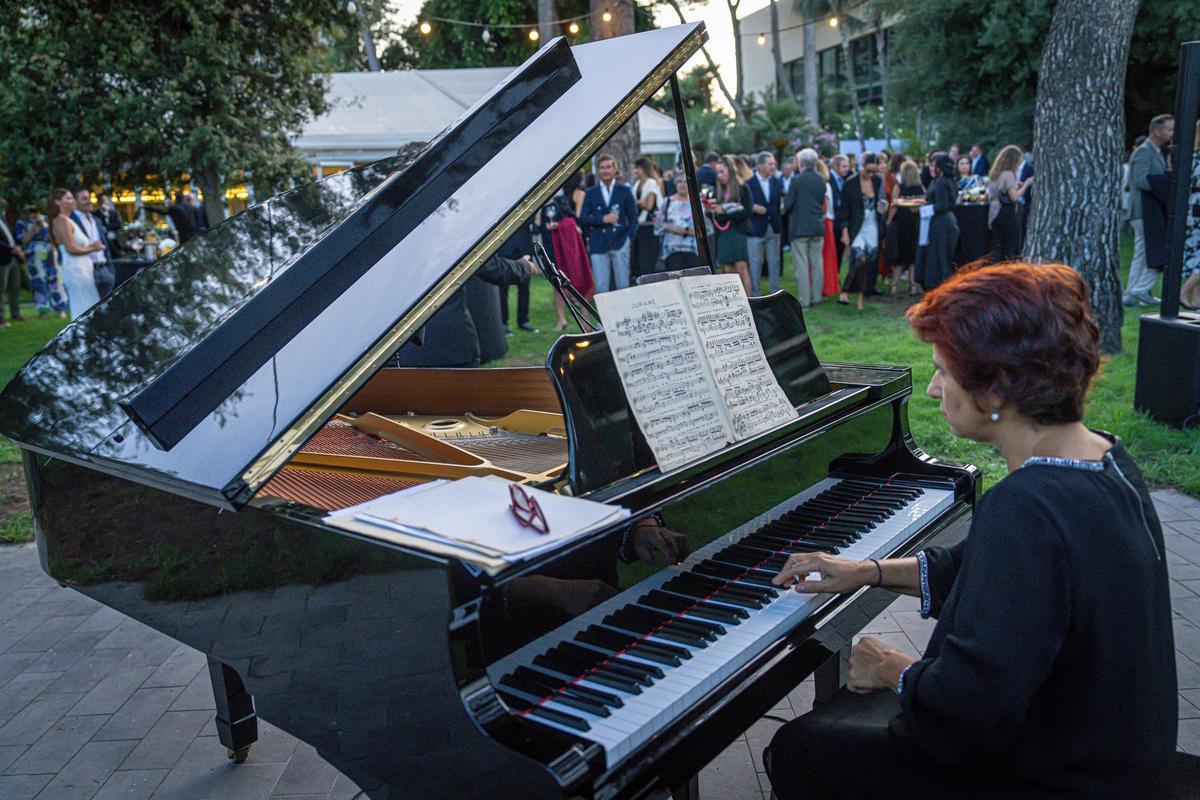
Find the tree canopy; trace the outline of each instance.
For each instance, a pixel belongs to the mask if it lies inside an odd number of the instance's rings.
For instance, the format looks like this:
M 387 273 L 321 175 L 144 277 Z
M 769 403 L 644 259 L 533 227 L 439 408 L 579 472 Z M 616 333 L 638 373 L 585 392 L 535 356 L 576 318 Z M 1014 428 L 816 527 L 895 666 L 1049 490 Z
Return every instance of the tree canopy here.
M 900 99 L 907 110 L 918 109 L 941 130 L 945 145 L 949 136 L 960 137 L 963 145 L 977 139 L 991 144 L 1031 143 L 1039 64 L 1055 10 L 1056 0 L 873 0 L 901 18 L 893 30 L 893 79 L 891 96 Z M 1192 0 L 1166 0 L 1142 4 L 1135 24 L 1126 81 L 1127 140 L 1139 134 L 1150 116 L 1172 108 L 1179 42 L 1200 37 L 1200 4 Z
M 81 183 L 139 184 L 147 176 L 178 183 L 186 173 L 208 193 L 221 192 L 226 177 L 245 172 L 265 188 L 304 169 L 288 138 L 325 107 L 326 78 L 316 68 L 328 46 L 317 37 L 333 19 L 349 15 L 344 4 L 333 0 L 294 0 L 285 4 L 266 4 L 243 0 L 212 0 L 199 4 L 185 0 L 167 0 L 149 5 L 137 0 L 28 0 L 13 12 L 0 16 L 0 73 L 7 78 L 0 96 L 0 186 L 18 201 L 43 200 L 54 185 Z

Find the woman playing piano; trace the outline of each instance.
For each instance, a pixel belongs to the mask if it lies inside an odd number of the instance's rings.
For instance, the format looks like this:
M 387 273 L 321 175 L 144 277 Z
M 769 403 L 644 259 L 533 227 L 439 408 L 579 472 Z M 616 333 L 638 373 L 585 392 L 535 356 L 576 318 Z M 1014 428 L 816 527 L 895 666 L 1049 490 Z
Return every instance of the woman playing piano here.
M 1166 557 L 1160 524 L 1138 469 L 1117 439 L 1081 424 L 1085 393 L 1099 365 L 1098 336 L 1081 277 L 1065 265 L 1007 264 L 959 274 L 931 292 L 908 313 L 917 336 L 932 344 L 935 372 L 929 387 L 954 435 L 992 444 L 1003 454 L 1009 473 L 978 502 L 968 537 L 952 547 L 930 547 L 913 557 L 856 563 L 820 554 L 793 555 L 774 581 L 803 592 L 850 592 L 865 586 L 882 586 L 921 598 L 921 614 L 938 619 L 927 649 L 919 661 L 865 637 L 852 650 L 846 692 L 780 729 L 763 759 L 778 798 L 959 797 L 1169 797 L 1169 772 L 1176 745 L 1177 693 Z

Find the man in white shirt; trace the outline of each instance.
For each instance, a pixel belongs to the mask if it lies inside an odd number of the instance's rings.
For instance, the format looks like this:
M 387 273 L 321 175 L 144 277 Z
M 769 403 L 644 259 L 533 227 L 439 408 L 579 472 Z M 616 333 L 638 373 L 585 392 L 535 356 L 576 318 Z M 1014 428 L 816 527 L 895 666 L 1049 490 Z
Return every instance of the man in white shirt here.
M 89 189 L 81 188 L 75 191 L 76 209 L 72 216 L 88 239 L 89 244 L 99 242 L 105 245 L 104 249 L 91 252 L 90 257 L 93 262 L 96 287 L 101 298 L 106 297 L 113 288 L 115 276 L 108 249 L 107 232 L 103 224 L 95 214 Z
M 5 199 L 0 196 L 0 288 L 7 296 L 8 304 L 12 321 L 23 321 L 24 317 L 20 314 L 19 297 L 24 254 L 4 219 L 4 214 L 7 204 Z M 0 308 L 0 327 L 9 327 L 11 323 L 4 319 L 2 306 Z

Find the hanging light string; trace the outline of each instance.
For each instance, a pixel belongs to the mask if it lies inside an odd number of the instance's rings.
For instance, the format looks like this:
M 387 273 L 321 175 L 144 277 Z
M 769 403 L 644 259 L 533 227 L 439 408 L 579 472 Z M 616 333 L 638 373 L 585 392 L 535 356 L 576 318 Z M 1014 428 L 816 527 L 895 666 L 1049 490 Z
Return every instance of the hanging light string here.
M 842 20 L 837 14 L 829 13 L 825 15 L 814 19 L 809 22 L 805 22 L 783 27 L 777 29 L 779 33 L 806 28 L 810 24 L 817 24 L 827 21 L 829 27 L 836 28 L 841 24 Z M 752 32 L 743 31 L 739 34 L 744 37 L 758 37 L 760 46 L 765 43 L 765 37 L 771 34 L 771 30 Z M 849 18 L 849 14 L 844 16 Z
M 527 30 L 529 39 L 534 42 L 540 39 L 538 23 L 492 23 L 450 18 L 433 15 L 425 15 L 420 18 L 418 29 L 422 35 L 430 35 L 433 31 L 433 22 L 444 24 L 478 28 L 482 29 L 481 37 L 486 45 L 491 39 L 490 28 L 504 29 Z M 567 32 L 571 35 L 580 33 L 579 21 L 590 18 L 593 14 L 589 12 L 571 17 L 554 20 L 553 25 L 566 25 Z M 599 16 L 602 22 L 607 23 L 611 22 L 613 17 L 611 7 L 606 7 Z M 615 0 L 614 5 L 632 5 L 631 0 Z
M 490 42 L 492 28 L 500 29 L 527 30 L 529 39 L 534 42 L 540 39 L 538 23 L 492 23 L 443 17 L 434 15 L 426 15 L 420 18 L 418 29 L 422 35 L 430 35 L 433 30 L 432 22 L 478 28 L 482 29 L 482 38 L 485 43 Z M 836 13 L 828 13 L 809 21 L 783 27 L 778 29 L 779 33 L 805 28 L 810 24 L 818 24 L 826 21 L 830 27 L 836 28 L 843 22 Z M 556 19 L 553 25 L 566 25 L 569 35 L 575 35 L 580 32 L 578 22 L 593 16 L 590 12 L 571 17 Z M 743 30 L 740 35 L 744 37 L 756 37 L 758 45 L 762 46 L 766 45 L 766 37 L 771 31 L 748 32 Z M 602 21 L 607 23 L 612 21 L 612 11 L 606 7 L 600 15 Z M 615 0 L 616 4 L 632 5 L 631 0 Z

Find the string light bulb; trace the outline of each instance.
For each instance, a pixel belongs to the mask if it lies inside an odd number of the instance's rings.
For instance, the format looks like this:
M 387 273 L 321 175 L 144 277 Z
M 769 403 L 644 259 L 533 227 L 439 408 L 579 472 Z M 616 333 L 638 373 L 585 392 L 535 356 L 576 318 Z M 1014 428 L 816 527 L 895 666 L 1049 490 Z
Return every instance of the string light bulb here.
M 834 28 L 838 27 L 839 23 L 838 17 L 834 16 L 829 19 L 829 26 Z
M 489 29 L 485 26 L 481 34 L 481 39 L 485 45 L 490 43 L 492 37 Z
M 578 34 L 580 29 L 577 22 L 571 22 L 568 27 L 568 32 L 573 35 Z
M 419 30 L 422 35 L 428 35 L 432 32 L 432 28 L 431 24 L 427 21 L 422 21 L 419 26 Z
M 766 42 L 766 38 L 764 34 L 759 34 L 757 38 L 757 44 L 760 46 L 764 46 Z
M 612 14 L 607 9 L 601 14 L 602 21 L 606 23 L 611 22 L 612 18 Z
M 540 35 L 537 29 L 531 29 L 528 34 L 528 37 L 531 42 L 535 42 L 539 41 Z

